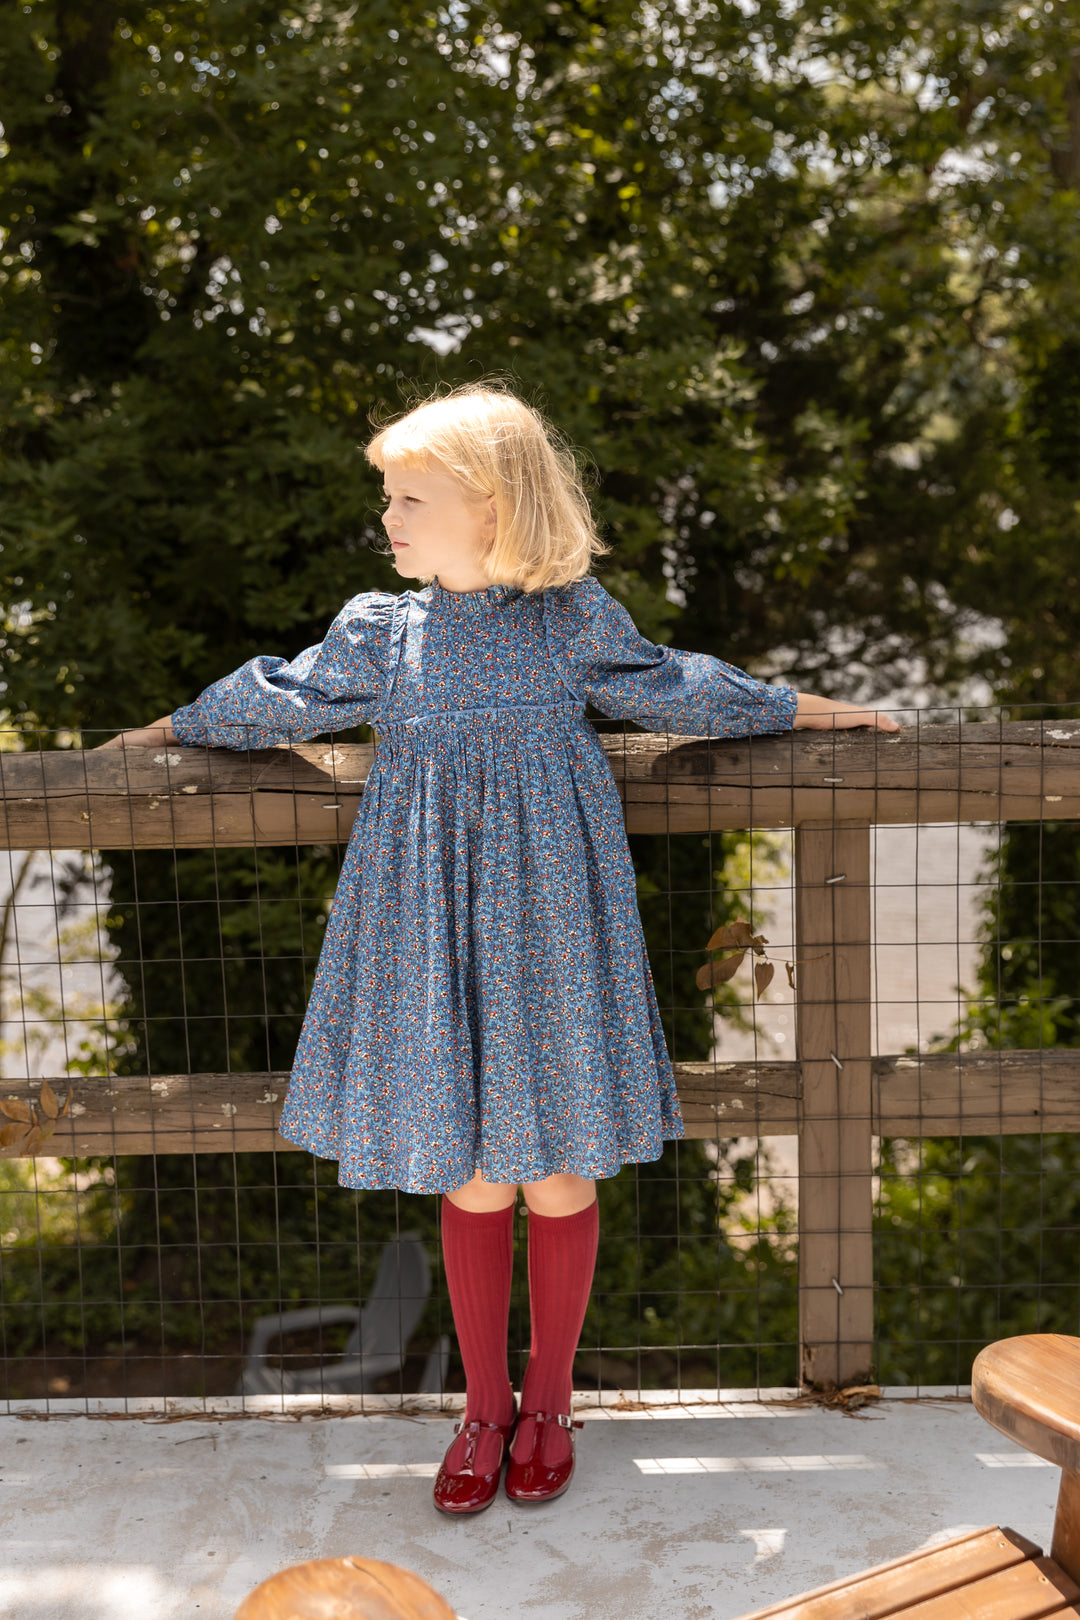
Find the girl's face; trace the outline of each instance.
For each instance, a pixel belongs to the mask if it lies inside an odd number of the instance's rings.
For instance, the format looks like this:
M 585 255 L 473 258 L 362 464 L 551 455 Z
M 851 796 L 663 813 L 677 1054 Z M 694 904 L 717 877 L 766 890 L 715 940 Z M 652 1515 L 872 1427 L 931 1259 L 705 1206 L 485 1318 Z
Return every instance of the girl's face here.
M 495 501 L 470 499 L 452 475 L 435 471 L 416 471 L 404 464 L 387 463 L 383 475 L 386 503 L 382 520 L 393 548 L 393 558 L 399 576 L 409 578 L 437 575 L 440 586 L 452 591 L 484 590 L 491 582 L 482 569 L 482 559 L 495 533 Z

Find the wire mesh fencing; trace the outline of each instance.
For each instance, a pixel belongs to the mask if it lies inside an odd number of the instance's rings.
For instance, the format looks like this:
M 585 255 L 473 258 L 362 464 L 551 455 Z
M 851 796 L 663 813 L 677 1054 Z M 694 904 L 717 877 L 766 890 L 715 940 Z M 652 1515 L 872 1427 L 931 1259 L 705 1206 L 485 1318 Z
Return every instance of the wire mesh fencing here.
M 645 937 L 688 1137 L 600 1184 L 602 1244 L 574 1382 L 611 1400 L 799 1384 L 961 1386 L 981 1345 L 1012 1331 L 1076 1331 L 1080 1309 L 1080 1073 L 1073 957 L 1080 952 L 1080 724 L 1061 711 L 917 714 L 899 737 L 857 732 L 752 739 L 685 739 L 594 720 L 624 802 Z M 370 737 L 254 752 L 74 749 L 69 738 L 11 733 L 0 755 L 6 850 L 0 949 L 0 1390 L 6 1402 L 289 1397 L 418 1400 L 463 1388 L 439 1261 L 437 1197 L 340 1188 L 335 1164 L 289 1148 L 275 1129 L 344 849 L 373 753 Z M 528 1352 L 527 1214 L 520 1203 L 510 1353 L 518 1377 Z

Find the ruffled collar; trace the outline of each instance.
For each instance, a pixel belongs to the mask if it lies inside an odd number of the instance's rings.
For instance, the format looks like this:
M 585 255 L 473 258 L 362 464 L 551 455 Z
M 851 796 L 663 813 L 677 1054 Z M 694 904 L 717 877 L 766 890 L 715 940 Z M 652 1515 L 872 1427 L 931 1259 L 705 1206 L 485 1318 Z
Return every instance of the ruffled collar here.
M 482 610 L 495 606 L 512 597 L 521 594 L 519 587 L 509 584 L 495 584 L 483 589 L 465 592 L 450 591 L 440 584 L 436 574 L 428 587 L 433 604 L 453 610 L 472 611 Z

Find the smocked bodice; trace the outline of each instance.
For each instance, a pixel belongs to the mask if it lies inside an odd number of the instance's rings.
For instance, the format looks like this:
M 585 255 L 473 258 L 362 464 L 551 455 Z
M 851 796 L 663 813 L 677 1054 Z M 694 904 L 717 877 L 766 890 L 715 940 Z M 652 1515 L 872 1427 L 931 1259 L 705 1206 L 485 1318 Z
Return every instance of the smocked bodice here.
M 387 725 L 421 717 L 492 710 L 546 707 L 578 698 L 565 683 L 553 661 L 547 639 L 542 593 L 527 593 L 510 586 L 496 585 L 481 591 L 453 593 L 440 587 L 437 581 L 414 594 L 400 631 L 400 644 L 380 724 Z

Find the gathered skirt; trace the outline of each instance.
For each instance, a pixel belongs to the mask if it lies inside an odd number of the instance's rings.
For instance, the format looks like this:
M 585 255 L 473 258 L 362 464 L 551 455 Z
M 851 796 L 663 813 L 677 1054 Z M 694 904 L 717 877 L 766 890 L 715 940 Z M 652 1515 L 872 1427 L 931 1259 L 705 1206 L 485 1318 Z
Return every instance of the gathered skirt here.
M 606 756 L 579 703 L 441 713 L 385 724 L 344 860 L 279 1128 L 286 1139 L 337 1162 L 342 1186 L 427 1192 L 452 1191 L 480 1172 L 488 1182 L 528 1182 L 567 1172 L 590 1178 L 614 1175 L 624 1163 L 654 1160 L 683 1127 L 645 946 L 622 808 Z

